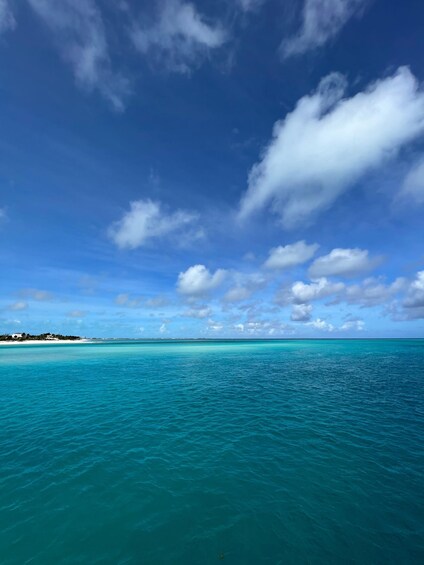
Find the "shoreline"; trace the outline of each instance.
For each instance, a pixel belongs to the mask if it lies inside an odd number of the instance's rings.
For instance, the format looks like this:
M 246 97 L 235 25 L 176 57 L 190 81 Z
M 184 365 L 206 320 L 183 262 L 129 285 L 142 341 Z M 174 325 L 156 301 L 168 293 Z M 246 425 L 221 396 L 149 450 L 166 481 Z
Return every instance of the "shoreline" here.
M 0 341 L 0 346 L 3 345 L 5 346 L 10 345 L 28 345 L 32 344 L 37 345 L 48 345 L 52 344 L 56 345 L 63 344 L 74 344 L 89 343 L 93 340 L 87 339 L 79 339 L 77 340 L 34 340 L 12 341 Z

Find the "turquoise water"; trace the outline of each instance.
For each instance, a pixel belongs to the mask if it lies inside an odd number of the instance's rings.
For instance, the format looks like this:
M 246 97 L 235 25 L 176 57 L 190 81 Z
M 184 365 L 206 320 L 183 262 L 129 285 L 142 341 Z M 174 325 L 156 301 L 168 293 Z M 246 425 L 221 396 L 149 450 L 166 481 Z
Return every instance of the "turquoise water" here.
M 205 564 L 221 562 L 236 564 L 320 563 L 401 564 L 424 563 L 424 340 L 344 341 L 125 343 L 0 347 L 0 564 Z

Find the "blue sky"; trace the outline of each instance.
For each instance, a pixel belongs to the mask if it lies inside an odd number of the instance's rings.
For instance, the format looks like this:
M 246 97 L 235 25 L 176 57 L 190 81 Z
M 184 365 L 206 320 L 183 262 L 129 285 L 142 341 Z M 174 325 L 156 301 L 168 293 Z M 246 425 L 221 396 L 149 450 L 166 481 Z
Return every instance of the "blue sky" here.
M 417 0 L 249 0 L 135 2 L 104 0 L 0 0 L 0 333 L 52 331 L 98 337 L 422 337 L 424 328 L 424 251 L 423 247 L 424 173 L 424 6 Z

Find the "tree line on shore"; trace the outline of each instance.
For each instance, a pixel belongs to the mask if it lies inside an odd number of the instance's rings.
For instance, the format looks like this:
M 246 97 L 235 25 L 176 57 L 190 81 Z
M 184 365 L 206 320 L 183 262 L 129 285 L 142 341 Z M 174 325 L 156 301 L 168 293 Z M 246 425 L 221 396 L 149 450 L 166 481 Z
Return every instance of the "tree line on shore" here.
M 81 339 L 79 336 L 67 335 L 48 333 L 44 333 L 36 335 L 25 333 L 19 334 L 0 334 L 0 341 L 9 341 L 13 342 L 18 341 L 44 340 L 77 340 Z

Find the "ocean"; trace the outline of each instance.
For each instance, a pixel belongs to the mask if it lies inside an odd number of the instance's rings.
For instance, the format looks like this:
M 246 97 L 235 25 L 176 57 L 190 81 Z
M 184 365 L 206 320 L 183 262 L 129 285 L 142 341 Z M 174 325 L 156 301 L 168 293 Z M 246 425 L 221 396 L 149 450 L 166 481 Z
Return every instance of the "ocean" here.
M 424 340 L 289 340 L 285 341 L 110 342 L 74 345 L 25 345 L 0 347 L 0 565 L 117 564 L 337 564 L 424 564 Z

